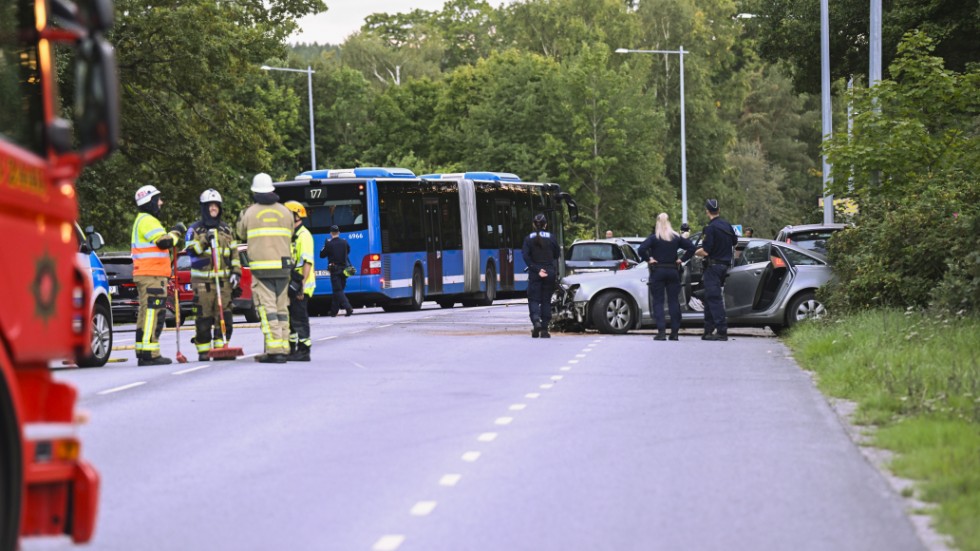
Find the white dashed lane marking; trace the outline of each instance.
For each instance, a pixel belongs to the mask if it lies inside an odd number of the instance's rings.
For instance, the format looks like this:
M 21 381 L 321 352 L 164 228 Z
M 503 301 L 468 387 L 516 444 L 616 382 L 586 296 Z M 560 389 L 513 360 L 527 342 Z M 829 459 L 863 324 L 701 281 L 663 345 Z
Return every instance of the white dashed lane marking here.
M 464 453 L 461 457 L 463 461 L 470 462 L 474 462 L 480 458 L 481 452 L 477 451 L 469 451 Z
M 99 395 L 104 395 L 108 394 L 122 391 L 140 386 L 147 383 L 144 381 L 140 381 L 117 387 L 112 388 L 98 392 Z
M 560 368 L 560 371 L 565 371 L 563 372 L 571 371 L 572 367 L 570 366 L 564 366 Z
M 492 442 L 497 438 L 498 434 L 493 432 L 486 432 L 488 433 L 483 433 L 478 437 L 478 441 L 485 442 Z
M 531 399 L 535 399 L 539 397 L 540 395 L 540 393 L 527 393 L 526 395 L 525 393 L 525 398 Z
M 439 486 L 450 487 L 454 487 L 460 480 L 462 475 L 454 473 L 446 474 L 441 477 L 439 481 Z
M 556 381 L 560 381 L 564 378 L 563 377 L 562 375 L 553 375 L 555 376 L 551 376 L 551 380 Z
M 171 373 L 174 375 L 181 375 L 192 372 L 210 367 L 208 364 L 202 365 L 178 371 Z
M 495 424 L 503 426 L 504 425 L 509 425 L 515 419 L 512 417 L 500 417 L 495 420 Z
M 336 339 L 338 337 L 335 335 L 331 336 L 329 336 L 317 339 L 315 340 L 318 341 L 323 341 L 332 339 Z
M 433 511 L 437 504 L 435 501 L 420 501 L 411 508 L 410 513 L 414 516 L 427 516 Z
M 544 384 L 540 385 L 540 388 L 545 390 L 553 388 L 554 384 L 550 383 L 546 383 L 548 384 Z
M 372 548 L 372 551 L 395 551 L 405 540 L 405 535 L 385 535 L 376 542 Z
M 507 408 L 511 411 L 519 411 L 523 410 L 527 407 L 526 404 L 523 404 L 519 403 L 517 404 L 513 404 Z

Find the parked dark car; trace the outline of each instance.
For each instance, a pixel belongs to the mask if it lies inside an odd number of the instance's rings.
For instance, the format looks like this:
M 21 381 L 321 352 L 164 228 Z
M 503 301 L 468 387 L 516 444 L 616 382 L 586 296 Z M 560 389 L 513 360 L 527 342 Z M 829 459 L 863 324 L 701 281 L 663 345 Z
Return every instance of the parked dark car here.
M 790 244 L 826 255 L 827 253 L 827 241 L 834 233 L 847 227 L 847 224 L 814 224 L 791 226 L 784 227 L 776 236 L 774 240 Z
M 565 261 L 566 275 L 596 272 L 626 270 L 640 263 L 640 259 L 634 249 L 627 241 L 617 238 L 575 241 L 567 250 Z
M 108 278 L 111 301 L 112 316 L 114 323 L 132 323 L 136 321 L 139 307 L 137 290 L 133 277 L 133 262 L 129 252 L 110 252 L 102 255 L 101 259 Z M 179 255 L 178 260 L 178 276 L 181 282 L 180 300 L 181 304 L 181 324 L 188 317 L 193 315 L 193 292 L 190 288 L 189 260 Z M 173 284 L 168 285 L 167 311 L 165 319 L 165 323 L 170 327 L 174 327 L 173 302 Z
M 259 322 L 259 316 L 255 309 L 252 297 L 251 285 L 252 279 L 251 273 L 248 264 L 247 245 L 239 245 L 239 251 L 242 268 L 242 272 L 240 284 L 241 291 L 241 295 L 233 299 L 233 313 L 243 315 L 248 323 L 255 323 Z

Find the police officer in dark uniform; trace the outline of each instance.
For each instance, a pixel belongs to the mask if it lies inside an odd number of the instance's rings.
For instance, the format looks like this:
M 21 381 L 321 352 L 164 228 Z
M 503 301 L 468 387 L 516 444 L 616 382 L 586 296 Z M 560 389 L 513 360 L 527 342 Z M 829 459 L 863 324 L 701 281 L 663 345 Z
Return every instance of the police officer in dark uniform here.
M 332 302 L 330 316 L 335 317 L 339 312 L 341 308 L 345 309 L 347 318 L 352 315 L 353 309 L 344 292 L 346 285 L 347 276 L 345 270 L 348 264 L 348 257 L 350 250 L 349 242 L 339 236 L 339 229 L 338 225 L 332 225 L 330 229 L 331 239 L 325 242 L 319 254 L 320 258 L 326 258 L 328 262 L 328 268 L 331 278 Z
M 682 262 L 693 255 L 695 248 L 692 242 L 673 231 L 667 213 L 662 213 L 658 215 L 654 231 L 641 245 L 638 250 L 639 257 L 647 260 L 650 273 L 649 284 L 649 307 L 658 327 L 658 332 L 654 339 L 660 341 L 666 340 L 664 309 L 664 300 L 665 290 L 670 314 L 671 326 L 670 340 L 677 341 L 681 318 L 679 301 L 680 283 L 679 268 Z M 687 251 L 683 259 L 679 259 L 677 255 L 679 248 Z
M 727 273 L 733 261 L 734 249 L 738 239 L 730 223 L 719 216 L 719 202 L 715 199 L 708 199 L 704 205 L 710 220 L 709 224 L 704 228 L 702 246 L 694 254 L 706 258 L 703 280 L 705 290 L 704 329 L 702 340 L 717 341 L 727 341 L 727 321 L 722 289 Z
M 532 221 L 535 231 L 525 238 L 522 248 L 522 256 L 528 270 L 528 299 L 530 318 L 533 325 L 532 338 L 551 338 L 548 328 L 551 318 L 551 301 L 556 282 L 558 267 L 557 263 L 560 256 L 560 247 L 550 232 L 544 231 L 548 223 L 544 214 L 537 214 Z

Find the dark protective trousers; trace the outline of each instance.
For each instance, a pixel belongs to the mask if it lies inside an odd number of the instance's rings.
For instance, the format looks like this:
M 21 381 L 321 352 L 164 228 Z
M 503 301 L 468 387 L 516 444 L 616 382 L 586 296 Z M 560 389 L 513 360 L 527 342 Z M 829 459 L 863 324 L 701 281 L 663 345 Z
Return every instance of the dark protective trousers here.
M 342 273 L 337 274 L 331 274 L 332 304 L 330 314 L 336 316 L 341 309 L 348 310 L 352 308 L 350 303 L 346 297 L 345 292 L 347 277 Z
M 302 293 L 293 296 L 291 292 L 290 300 L 288 309 L 289 313 L 289 325 L 290 329 L 289 340 L 290 352 L 298 348 L 302 350 L 308 350 L 311 348 L 310 325 L 308 309 L 309 297 Z
M 654 268 L 650 270 L 651 274 L 648 286 L 649 292 L 650 310 L 656 322 L 658 333 L 665 334 L 666 324 L 664 310 L 664 304 L 665 290 L 671 323 L 671 333 L 676 335 L 679 331 L 681 318 L 679 301 L 680 283 L 680 276 L 677 268 Z
M 721 264 L 712 264 L 705 268 L 703 278 L 705 293 L 704 316 L 705 323 L 704 328 L 706 335 L 716 330 L 719 335 L 727 335 L 727 319 L 722 291 L 722 287 L 728 268 Z
M 551 302 L 555 287 L 555 275 L 551 273 L 545 278 L 541 278 L 536 271 L 530 271 L 528 279 L 528 291 L 527 289 L 529 312 L 531 323 L 540 322 L 544 328 L 547 328 L 552 318 L 551 306 Z
M 195 345 L 199 355 L 207 355 L 212 348 L 221 348 L 230 340 L 233 329 L 232 300 L 232 291 L 229 284 L 222 282 L 221 299 L 226 332 L 222 338 L 219 315 L 218 300 L 216 288 L 213 282 L 193 283 L 195 318 Z

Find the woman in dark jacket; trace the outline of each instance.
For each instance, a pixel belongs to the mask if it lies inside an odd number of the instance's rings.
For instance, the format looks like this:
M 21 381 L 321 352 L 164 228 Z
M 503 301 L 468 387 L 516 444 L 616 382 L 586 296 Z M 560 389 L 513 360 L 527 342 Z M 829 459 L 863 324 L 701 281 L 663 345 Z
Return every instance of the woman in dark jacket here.
M 533 221 L 535 231 L 525 238 L 522 249 L 522 256 L 528 271 L 528 301 L 530 317 L 533 325 L 532 338 L 551 338 L 548 329 L 551 318 L 551 309 L 550 304 L 556 281 L 560 251 L 558 244 L 552 235 L 546 231 L 547 222 L 544 214 L 537 214 Z
M 692 242 L 673 231 L 667 213 L 660 213 L 654 231 L 641 245 L 638 251 L 640 257 L 647 260 L 650 272 L 648 287 L 651 313 L 656 321 L 658 332 L 654 339 L 661 341 L 666 340 L 665 330 L 666 326 L 664 314 L 664 296 L 665 290 L 670 315 L 671 325 L 670 340 L 677 340 L 680 326 L 680 307 L 679 303 L 680 281 L 679 267 L 681 262 L 677 255 L 679 248 L 687 251 L 684 258 L 689 258 L 693 253 L 695 248 Z

